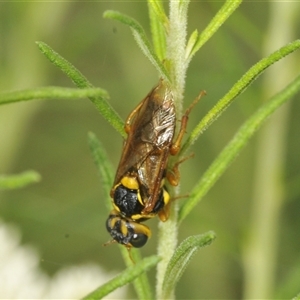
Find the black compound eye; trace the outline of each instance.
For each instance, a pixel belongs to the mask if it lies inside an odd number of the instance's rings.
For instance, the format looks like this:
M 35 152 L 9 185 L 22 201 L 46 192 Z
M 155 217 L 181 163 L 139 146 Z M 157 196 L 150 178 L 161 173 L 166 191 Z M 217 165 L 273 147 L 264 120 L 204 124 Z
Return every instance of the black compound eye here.
M 109 233 L 115 241 L 119 243 L 124 245 L 129 248 L 132 246 L 133 247 L 139 248 L 144 246 L 151 235 L 150 229 L 145 225 L 126 218 L 121 215 L 114 209 L 110 214 L 106 222 L 106 228 Z
M 148 236 L 146 234 L 140 233 L 134 233 L 131 240 L 130 239 L 130 243 L 133 247 L 138 248 L 142 247 L 146 244 L 148 240 Z

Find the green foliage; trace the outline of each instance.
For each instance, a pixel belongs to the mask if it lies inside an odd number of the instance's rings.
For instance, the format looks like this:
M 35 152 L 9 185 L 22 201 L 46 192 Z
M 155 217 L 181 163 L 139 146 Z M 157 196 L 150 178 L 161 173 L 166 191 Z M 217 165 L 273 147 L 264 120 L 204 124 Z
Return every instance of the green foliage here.
M 216 105 L 212 108 L 200 122 L 192 132 L 185 143 L 182 147 L 181 151 L 181 155 L 185 153 L 186 151 L 210 125 L 220 116 L 222 112 L 226 110 L 236 97 L 237 97 L 266 69 L 276 62 L 298 49 L 300 46 L 300 40 L 297 40 L 281 48 L 273 53 L 267 57 L 261 60 L 249 69 L 234 85 L 224 97 L 218 101 Z
M 92 84 L 70 63 L 65 59 L 57 53 L 46 44 L 42 42 L 37 42 L 38 46 L 42 52 L 50 61 L 64 72 L 73 82 L 78 88 L 94 88 Z M 102 90 L 101 95 L 96 97 L 87 97 L 90 99 L 97 109 L 108 122 L 120 133 L 124 136 L 123 123 L 119 116 L 107 101 L 108 95 L 106 91 Z
M 190 262 L 192 257 L 197 250 L 212 243 L 215 238 L 214 233 L 209 232 L 202 235 L 190 236 L 178 246 L 165 247 L 177 239 L 178 224 L 184 220 L 228 168 L 230 164 L 246 145 L 255 132 L 261 127 L 264 122 L 275 110 L 294 96 L 300 89 L 300 75 L 285 88 L 272 98 L 247 120 L 217 158 L 213 162 L 189 194 L 189 199 L 184 202 L 177 217 L 175 208 L 173 213 L 171 227 L 159 226 L 164 234 L 160 234 L 159 249 L 164 249 L 155 256 L 148 257 L 142 260 L 139 250 L 132 249 L 129 257 L 127 248 L 119 246 L 126 264 L 128 268 L 115 278 L 85 297 L 84 299 L 98 299 L 105 296 L 115 289 L 132 281 L 139 299 L 153 299 L 152 291 L 145 273 L 158 263 L 156 299 L 171 299 L 175 297 L 175 286 Z M 139 47 L 156 69 L 159 76 L 170 81 L 180 109 L 185 86 L 186 72 L 190 61 L 199 50 L 234 12 L 239 6 L 241 1 L 227 0 L 200 35 L 197 29 L 193 30 L 186 43 L 187 29 L 187 14 L 189 1 L 170 1 L 170 12 L 168 17 L 165 12 L 162 1 L 149 1 L 148 0 L 152 45 L 147 37 L 144 29 L 136 20 L 124 14 L 112 10 L 104 12 L 104 17 L 116 20 L 130 27 L 134 37 Z M 37 42 L 39 48 L 46 57 L 64 73 L 68 76 L 79 89 L 71 89 L 52 87 L 0 94 L 0 104 L 37 99 L 48 99 L 53 98 L 68 99 L 88 97 L 100 113 L 122 137 L 126 137 L 123 127 L 123 121 L 108 102 L 108 94 L 105 90 L 96 88 L 69 62 L 43 42 Z M 296 40 L 261 60 L 247 71 L 204 117 L 188 137 L 180 152 L 180 157 L 184 156 L 191 146 L 199 137 L 258 76 L 270 66 L 296 50 L 300 47 L 300 40 Z M 108 210 L 112 209 L 109 194 L 112 185 L 114 172 L 104 148 L 94 133 L 89 133 L 88 140 L 90 149 L 101 178 Z M 0 189 L 6 189 L 18 188 L 40 180 L 38 173 L 30 171 L 19 175 L 0 178 Z
M 185 74 L 180 73 L 176 74 L 176 65 L 186 64 L 185 70 L 189 62 L 192 57 L 234 11 L 239 5 L 241 1 L 227 1 L 200 36 L 197 30 L 193 32 L 186 46 L 186 55 L 183 59 L 180 55 L 173 56 L 171 61 L 167 54 L 168 42 L 168 35 L 172 29 L 170 24 L 173 24 L 167 18 L 160 1 L 149 1 L 149 8 L 152 37 L 154 49 L 150 44 L 141 25 L 133 19 L 120 13 L 112 11 L 105 12 L 104 16 L 110 18 L 117 20 L 127 25 L 132 29 L 135 39 L 149 60 L 153 63 L 161 77 L 168 78 L 173 78 L 180 77 L 184 80 Z M 278 107 L 289 99 L 300 90 L 299 79 L 297 79 L 284 90 L 265 105 L 251 118 L 243 125 L 236 135 L 220 155 L 216 159 L 190 194 L 189 200 L 185 201 L 180 210 L 178 222 L 182 221 L 208 191 L 228 167 L 230 163 L 237 155 L 270 114 Z M 207 114 L 200 122 L 189 137 L 181 150 L 182 156 L 196 140 L 203 131 L 208 128 L 233 101 L 239 95 L 268 67 L 300 47 L 300 41 L 298 40 L 283 47 L 253 66 Z M 158 298 L 165 298 L 174 297 L 174 289 L 177 281 L 186 267 L 186 263 L 182 263 L 190 255 L 180 249 L 184 246 L 179 246 L 175 251 L 173 258 L 171 259 L 167 268 L 165 263 L 163 272 L 158 272 L 165 275 L 157 278 L 158 282 L 163 280 L 163 284 L 158 283 Z M 188 0 L 183 3 L 178 3 L 174 9 L 177 19 L 184 19 L 188 5 Z M 167 62 L 168 70 L 167 74 L 160 61 Z M 170 269 L 176 269 L 176 272 L 172 272 L 170 277 Z M 164 238 L 161 243 L 167 244 L 164 234 Z M 172 248 L 168 250 L 169 256 L 172 252 Z M 181 26 L 182 30 L 185 31 L 185 26 Z M 173 260 L 180 261 L 177 265 Z M 174 81 L 181 81 L 178 78 Z
M 258 130 L 266 119 L 279 107 L 290 99 L 300 91 L 300 76 L 299 76 L 282 91 L 271 99 L 265 104 L 251 117 L 243 125 L 237 132 L 233 138 L 219 155 L 213 162 L 191 192 L 189 198 L 182 206 L 179 213 L 179 221 L 182 221 L 194 208 L 203 197 L 225 171 L 236 156 L 240 153 L 254 133 Z
M 149 0 L 148 3 L 149 15 L 152 37 L 152 41 L 155 53 L 156 53 L 160 61 L 163 61 L 166 55 L 166 33 L 168 29 L 169 25 L 169 21 L 164 10 L 162 3 L 159 1 L 153 1 Z
M 179 245 L 175 251 L 169 262 L 163 284 L 163 299 L 169 299 L 174 291 L 176 284 L 179 280 L 186 268 L 190 262 L 194 254 L 200 249 L 211 244 L 216 237 L 213 232 L 209 232 L 202 235 L 194 236 L 190 236 Z
M 112 210 L 111 209 L 111 201 L 109 196 L 111 187 L 113 183 L 113 169 L 110 163 L 105 150 L 101 143 L 97 138 L 94 133 L 90 132 L 88 136 L 88 141 L 91 152 L 96 166 L 100 175 L 100 177 L 102 181 L 102 185 L 106 198 L 106 202 L 108 211 Z
M 121 273 L 114 278 L 85 297 L 84 296 L 83 300 L 94 299 L 101 299 L 116 289 L 123 286 L 128 283 L 133 281 L 140 276 L 140 275 L 154 266 L 158 263 L 159 259 L 157 256 L 152 256 L 144 259 L 140 262 L 126 269 Z M 142 299 L 150 299 L 147 294 L 142 296 L 147 296 L 147 298 Z
M 41 179 L 41 178 L 40 174 L 35 171 L 27 171 L 16 175 L 11 175 L 7 176 L 1 175 L 0 178 L 0 190 L 9 190 L 21 188 L 25 187 L 33 183 L 38 183 Z
M 188 63 L 197 52 L 213 35 L 219 28 L 231 15 L 238 7 L 241 4 L 242 0 L 235 1 L 227 0 L 222 7 L 210 22 L 208 26 L 204 29 L 200 35 L 198 33 L 198 29 L 194 30 L 190 37 L 187 46 L 186 55 L 186 59 Z
M 55 98 L 62 99 L 72 99 L 90 97 L 107 97 L 107 93 L 103 90 L 99 88 L 73 89 L 75 88 L 50 87 L 43 87 L 41 88 L 37 88 L 28 90 L 9 92 L 4 93 L 0 94 L 0 105 L 5 104 L 17 102 L 24 101 L 39 99 L 51 99 Z
M 111 207 L 110 191 L 113 183 L 113 171 L 108 158 L 105 150 L 100 141 L 99 141 L 94 133 L 89 133 L 88 138 L 89 146 L 97 168 L 99 172 L 106 198 L 107 210 L 109 214 Z M 140 267 L 137 269 L 139 270 L 144 267 L 144 272 L 146 272 L 149 268 L 148 264 L 142 263 L 140 253 L 138 249 L 130 249 L 130 258 L 127 250 L 124 246 L 119 245 L 120 250 L 126 264 L 129 268 L 133 269 L 132 273 L 130 272 L 129 274 L 136 274 L 136 272 L 133 268 L 134 264 L 133 262 L 139 263 Z M 139 271 L 139 276 L 130 277 L 134 283 L 135 289 L 140 299 L 149 299 L 153 298 L 148 280 L 145 274 Z M 114 288 L 115 283 L 111 283 Z M 107 286 L 110 286 L 109 282 Z
M 141 25 L 137 21 L 130 17 L 115 11 L 106 11 L 103 16 L 106 18 L 117 20 L 130 27 L 132 31 L 134 37 L 137 43 L 143 52 L 154 66 L 155 66 L 161 77 L 169 80 L 169 75 L 165 68 L 163 64 L 153 49 Z M 161 41 L 161 36 L 163 36 L 163 33 L 159 34 L 158 31 L 155 31 L 156 35 L 156 40 Z M 160 47 L 155 50 L 162 52 Z M 164 53 L 160 53 L 161 56 Z

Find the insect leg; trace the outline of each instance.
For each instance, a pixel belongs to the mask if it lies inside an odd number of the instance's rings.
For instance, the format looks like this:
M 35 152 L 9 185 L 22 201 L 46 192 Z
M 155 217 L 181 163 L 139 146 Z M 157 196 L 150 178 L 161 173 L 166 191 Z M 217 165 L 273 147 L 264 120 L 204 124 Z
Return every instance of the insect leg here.
M 176 140 L 172 145 L 170 149 L 170 153 L 171 155 L 175 155 L 179 152 L 181 145 L 182 140 L 184 135 L 186 131 L 185 131 L 187 126 L 188 118 L 190 113 L 193 108 L 201 98 L 202 96 L 206 94 L 206 92 L 205 91 L 201 91 L 199 95 L 197 97 L 191 104 L 188 108 L 183 116 L 182 115 L 180 131 L 179 132 Z
M 187 156 L 176 162 L 174 166 L 171 169 L 167 170 L 166 177 L 169 182 L 172 186 L 177 186 L 179 182 L 180 178 L 179 165 L 186 160 L 194 156 L 194 153 L 190 154 L 192 155 Z
M 171 201 L 166 205 L 158 212 L 158 216 L 161 221 L 164 222 L 168 220 L 170 213 L 170 207 Z

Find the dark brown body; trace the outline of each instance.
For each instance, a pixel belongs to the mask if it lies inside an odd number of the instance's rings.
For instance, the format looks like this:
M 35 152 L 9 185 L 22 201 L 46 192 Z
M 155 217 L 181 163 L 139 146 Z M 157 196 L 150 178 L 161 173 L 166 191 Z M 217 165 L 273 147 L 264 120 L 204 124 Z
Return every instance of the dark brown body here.
M 130 115 L 127 120 L 125 127 L 128 136 L 125 142 L 119 165 L 116 174 L 113 188 L 110 195 L 113 197 L 115 188 L 125 176 L 137 179 L 139 187 L 139 191 L 144 208 L 140 213 L 143 215 L 151 214 L 160 194 L 162 190 L 163 180 L 166 174 L 166 168 L 175 131 L 175 126 L 176 120 L 173 96 L 169 87 L 162 79 L 158 86 L 154 88 Z

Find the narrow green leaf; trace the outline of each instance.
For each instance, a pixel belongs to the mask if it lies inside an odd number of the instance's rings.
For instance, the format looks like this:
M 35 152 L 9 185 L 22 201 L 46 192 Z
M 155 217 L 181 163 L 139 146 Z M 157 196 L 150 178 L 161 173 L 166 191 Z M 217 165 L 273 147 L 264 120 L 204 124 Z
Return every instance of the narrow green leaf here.
M 104 17 L 116 20 L 130 27 L 133 33 L 133 35 L 137 43 L 143 52 L 150 61 L 155 67 L 161 76 L 169 81 L 169 75 L 167 72 L 165 68 L 157 56 L 152 48 L 148 39 L 147 38 L 143 28 L 142 27 L 137 21 L 130 17 L 126 15 L 120 13 L 116 11 L 112 11 L 108 10 L 109 11 L 104 12 Z
M 148 0 L 149 10 L 151 10 L 155 13 L 156 17 L 156 18 L 166 29 L 167 30 L 169 22 L 168 18 L 164 10 L 163 4 L 161 0 Z
M 186 57 L 189 57 L 198 39 L 199 35 L 199 34 L 197 29 L 193 31 L 188 41 L 186 48 Z
M 215 233 L 210 231 L 202 235 L 192 236 L 189 237 L 185 240 L 178 246 L 169 263 L 166 271 L 164 280 L 163 285 L 163 299 L 169 299 L 171 295 L 174 290 L 177 283 L 186 269 L 188 264 L 191 260 L 193 256 L 199 249 L 204 247 L 210 245 L 216 237 Z
M 22 188 L 30 184 L 40 182 L 41 178 L 40 174 L 35 171 L 30 170 L 19 174 L 6 176 L 2 175 L 0 177 L 0 190 L 10 190 L 20 188 Z
M 77 87 L 82 88 L 94 88 L 92 84 L 84 77 L 80 71 L 75 68 L 75 67 L 46 44 L 42 42 L 36 42 L 38 46 L 41 51 L 50 61 L 64 72 L 73 82 Z M 125 138 L 125 132 L 123 126 L 123 122 L 119 115 L 115 111 L 106 100 L 107 96 L 99 96 L 95 97 L 88 97 L 103 117 Z
M 179 222 L 182 221 L 204 196 L 228 167 L 229 165 L 245 146 L 254 133 L 260 128 L 263 123 L 275 110 L 300 91 L 300 74 L 297 78 L 279 93 L 273 97 L 266 103 L 251 117 L 245 122 L 225 148 L 213 162 L 204 174 L 198 184 L 193 189 L 190 194 L 190 198 L 183 204 L 179 212 Z
M 114 278 L 85 297 L 84 296 L 83 300 L 87 300 L 100 299 L 107 295 L 119 287 L 123 286 L 126 284 L 131 282 L 143 273 L 147 271 L 153 267 L 158 263 L 159 259 L 160 258 L 156 256 L 152 256 L 146 258 L 142 261 L 128 268 Z
M 262 29 L 259 22 L 253 22 L 253 18 L 252 18 L 241 9 L 240 11 L 239 9 L 234 11 L 234 22 L 230 22 L 226 23 L 227 30 L 230 31 L 243 42 L 248 49 L 254 52 L 255 55 L 260 56 L 262 52 L 262 47 L 261 42 L 265 37 L 266 32 Z M 211 8 L 219 8 L 219 3 L 217 2 L 210 2 Z
M 203 31 L 200 35 L 192 50 L 187 52 L 186 60 L 188 64 L 189 63 L 192 57 L 213 35 L 218 29 L 230 16 L 238 7 L 241 4 L 242 0 L 227 0 L 220 10 L 218 12 L 214 17 L 209 24 Z
M 88 97 L 107 97 L 107 92 L 99 88 L 90 88 L 80 89 L 72 88 L 50 87 L 43 87 L 39 88 L 18 91 L 1 93 L 0 96 L 0 104 L 6 104 L 15 102 L 31 100 L 38 99 L 54 99 L 52 98 L 61 99 L 72 99 Z
M 161 62 L 162 61 L 166 58 L 166 33 L 168 29 L 169 24 L 168 19 L 164 11 L 164 9 L 161 1 L 157 0 L 148 0 L 148 5 L 150 21 L 151 30 L 152 36 L 152 40 L 155 52 Z
M 105 195 L 106 203 L 107 209 L 108 207 L 108 212 L 110 212 L 112 208 L 111 200 L 109 195 L 113 184 L 113 169 L 111 165 L 106 152 L 103 146 L 94 133 L 90 132 L 89 131 L 88 137 L 88 141 L 91 152 L 95 163 L 100 175 Z
M 279 60 L 298 49 L 300 46 L 300 40 L 297 40 L 281 48 L 273 53 L 267 57 L 262 59 L 248 70 L 242 77 L 229 91 L 204 117 L 195 128 L 187 139 L 182 148 L 180 152 L 180 156 L 184 155 L 187 150 L 207 128 L 213 123 L 232 102 L 239 95 L 267 68 Z
M 153 296 L 152 292 L 153 288 L 151 288 L 146 271 L 139 276 L 139 277 L 135 279 L 133 283 L 136 294 L 138 299 L 153 299 Z M 142 257 L 141 252 L 140 250 L 136 248 L 131 248 L 130 253 L 131 259 L 129 256 L 128 250 L 124 247 L 120 245 L 123 249 L 122 250 L 122 255 L 127 267 L 129 267 L 133 265 L 142 261 Z
M 69 62 L 64 58 L 56 52 L 49 46 L 46 43 L 38 41 L 36 43 L 41 51 L 51 62 L 62 70 L 73 82 L 77 87 L 82 88 L 93 88 L 93 85 L 88 81 L 84 75 Z

